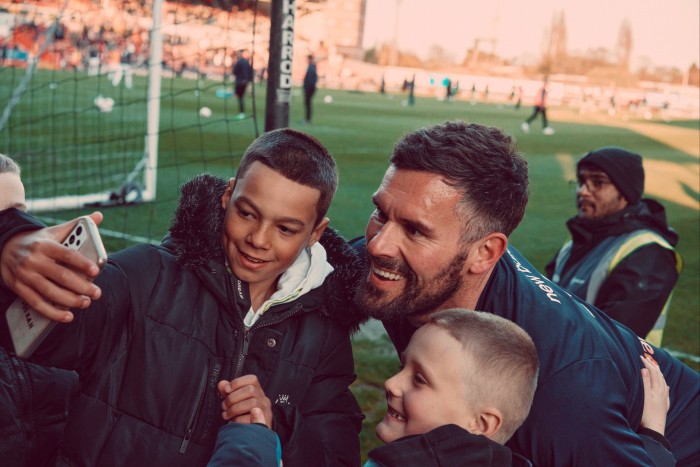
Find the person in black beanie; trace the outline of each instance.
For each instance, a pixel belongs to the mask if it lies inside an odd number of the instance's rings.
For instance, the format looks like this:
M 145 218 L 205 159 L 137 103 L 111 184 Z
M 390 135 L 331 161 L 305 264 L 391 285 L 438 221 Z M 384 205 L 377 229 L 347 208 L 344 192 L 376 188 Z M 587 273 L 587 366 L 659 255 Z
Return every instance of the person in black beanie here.
M 576 199 L 578 214 L 566 222 L 572 238 L 564 244 L 546 267 L 548 277 L 574 294 L 606 312 L 609 316 L 630 328 L 640 337 L 660 347 L 672 291 L 677 281 L 682 265 L 680 257 L 674 249 L 678 241 L 678 235 L 667 223 L 664 206 L 654 200 L 643 197 L 645 175 L 641 156 L 618 147 L 604 147 L 585 154 L 577 163 Z

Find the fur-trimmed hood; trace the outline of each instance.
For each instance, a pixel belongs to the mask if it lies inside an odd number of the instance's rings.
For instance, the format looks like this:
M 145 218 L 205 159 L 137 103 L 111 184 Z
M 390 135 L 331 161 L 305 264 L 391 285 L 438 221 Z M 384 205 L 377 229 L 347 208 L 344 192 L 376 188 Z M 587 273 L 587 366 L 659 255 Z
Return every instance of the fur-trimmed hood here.
M 169 234 L 164 241 L 164 245 L 173 251 L 182 265 L 194 269 L 202 267 L 211 261 L 223 264 L 222 232 L 226 210 L 221 205 L 221 198 L 225 191 L 227 183 L 224 179 L 208 174 L 202 174 L 182 185 L 180 200 Z M 357 331 L 361 323 L 367 320 L 367 316 L 354 304 L 354 294 L 362 274 L 362 264 L 357 254 L 340 235 L 330 228 L 326 228 L 319 242 L 326 250 L 328 262 L 334 267 L 334 271 L 326 280 L 323 313 L 336 320 L 353 331 Z

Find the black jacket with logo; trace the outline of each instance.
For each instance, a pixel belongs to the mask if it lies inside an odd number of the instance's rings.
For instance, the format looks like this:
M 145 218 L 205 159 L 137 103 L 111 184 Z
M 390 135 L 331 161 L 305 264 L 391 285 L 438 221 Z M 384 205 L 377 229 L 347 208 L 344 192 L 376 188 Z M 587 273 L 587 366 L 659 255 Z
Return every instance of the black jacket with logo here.
M 38 362 L 75 370 L 80 374 L 80 393 L 72 404 L 58 465 L 90 466 L 107 465 L 188 467 L 206 464 L 212 452 L 218 429 L 224 422 L 221 415 L 221 400 L 216 389 L 217 381 L 255 373 L 273 404 L 274 428 L 282 440 L 285 466 L 358 465 L 361 411 L 348 387 L 356 377 L 349 334 L 363 319 L 355 313 L 351 298 L 357 272 L 356 255 L 341 238 L 328 229 L 321 240 L 335 269 L 322 286 L 287 304 L 274 306 L 247 332 L 242 320 L 250 305 L 246 285 L 227 272 L 222 247 L 223 210 L 219 204 L 226 182 L 211 176 L 201 176 L 183 186 L 181 201 L 168 237 L 161 246 L 139 245 L 114 254 L 96 281 L 103 294 L 88 310 L 74 310 L 75 321 L 56 327 L 32 357 Z

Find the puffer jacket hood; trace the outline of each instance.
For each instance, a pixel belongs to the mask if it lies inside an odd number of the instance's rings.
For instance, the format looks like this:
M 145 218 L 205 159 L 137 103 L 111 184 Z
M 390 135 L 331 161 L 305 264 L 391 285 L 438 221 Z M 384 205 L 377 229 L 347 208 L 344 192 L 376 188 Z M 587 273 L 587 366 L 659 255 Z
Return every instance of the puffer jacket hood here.
M 225 263 L 222 245 L 222 232 L 226 210 L 221 205 L 221 198 L 226 189 L 227 183 L 224 179 L 208 174 L 202 174 L 182 185 L 180 201 L 168 235 L 163 241 L 163 245 L 175 252 L 179 262 L 186 267 L 194 269 L 205 266 L 210 261 Z M 357 331 L 361 323 L 369 319 L 356 304 L 353 299 L 358 282 L 362 279 L 362 264 L 357 254 L 339 234 L 329 227 L 323 232 L 320 242 L 326 251 L 328 261 L 335 270 L 326 280 L 329 286 L 323 288 L 325 294 L 322 313 L 331 317 L 353 332 Z

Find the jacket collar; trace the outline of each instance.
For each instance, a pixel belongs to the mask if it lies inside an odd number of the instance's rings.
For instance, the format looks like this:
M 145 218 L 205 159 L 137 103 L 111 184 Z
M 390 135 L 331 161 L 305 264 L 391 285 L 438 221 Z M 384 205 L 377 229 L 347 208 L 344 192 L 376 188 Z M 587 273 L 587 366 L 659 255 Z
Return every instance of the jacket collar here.
M 163 245 L 174 252 L 181 264 L 188 268 L 202 270 L 201 276 L 225 272 L 226 263 L 222 245 L 222 240 L 225 211 L 221 204 L 221 198 L 226 188 L 226 180 L 208 174 L 198 176 L 182 185 L 180 200 L 169 234 L 163 241 Z M 335 270 L 326 278 L 327 286 L 322 288 L 324 292 L 322 312 L 332 317 L 353 331 L 359 329 L 359 324 L 367 319 L 360 309 L 354 305 L 354 294 L 361 276 L 361 263 L 357 255 L 344 239 L 328 227 L 322 235 L 320 242 L 327 256 L 327 261 Z M 241 290 L 245 289 L 247 296 L 247 284 L 241 286 Z M 219 284 L 220 279 L 212 278 Z
M 660 234 L 672 245 L 676 245 L 678 241 L 678 234 L 668 226 L 664 207 L 655 200 L 645 198 L 638 203 L 631 205 L 620 211 L 598 220 L 581 219 L 577 215 L 566 222 L 574 243 L 586 244 L 590 242 L 596 243 L 605 237 L 619 235 L 642 229 L 650 229 Z

